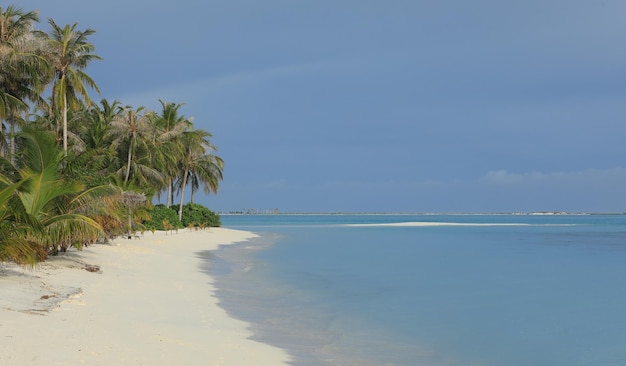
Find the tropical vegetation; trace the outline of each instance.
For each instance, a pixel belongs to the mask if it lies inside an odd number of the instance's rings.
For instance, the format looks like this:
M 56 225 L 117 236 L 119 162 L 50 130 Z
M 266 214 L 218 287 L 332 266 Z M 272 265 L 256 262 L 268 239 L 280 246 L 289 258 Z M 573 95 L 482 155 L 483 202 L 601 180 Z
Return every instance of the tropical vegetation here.
M 91 29 L 80 30 L 77 24 L 59 25 L 49 18 L 47 32 L 35 29 L 40 20 L 38 11 L 25 11 L 14 5 L 0 8 L 0 177 L 0 260 L 32 264 L 72 247 L 80 248 L 85 245 L 120 235 L 130 235 L 139 230 L 160 230 L 184 227 L 197 228 L 220 225 L 219 215 L 193 202 L 194 194 L 202 187 L 206 193 L 216 193 L 223 176 L 224 163 L 210 139 L 212 135 L 207 131 L 195 128 L 191 120 L 181 113 L 182 104 L 160 101 L 161 111 L 151 111 L 142 106 L 132 106 L 102 98 L 96 103 L 91 96 L 100 94 L 97 82 L 86 72 L 90 63 L 101 60 L 89 38 L 96 32 Z M 191 203 L 185 204 L 185 192 L 189 188 Z M 165 197 L 165 204 L 152 205 Z

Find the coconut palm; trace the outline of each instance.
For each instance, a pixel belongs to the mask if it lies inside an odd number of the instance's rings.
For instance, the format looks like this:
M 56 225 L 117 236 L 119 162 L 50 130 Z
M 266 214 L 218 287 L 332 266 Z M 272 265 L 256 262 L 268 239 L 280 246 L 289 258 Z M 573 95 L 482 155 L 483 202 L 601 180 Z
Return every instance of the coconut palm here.
M 112 142 L 111 147 L 118 152 L 118 161 L 127 161 L 123 164 L 119 164 L 118 175 L 122 179 L 125 184 L 132 180 L 139 186 L 145 187 L 152 186 L 150 187 L 159 186 L 163 181 L 163 175 L 150 164 L 150 157 L 149 152 L 151 149 L 151 125 L 150 118 L 145 114 L 143 106 L 135 109 L 127 105 L 113 120 L 110 127 L 109 136 Z
M 23 181 L 13 183 L 4 177 L 0 177 L 0 218 L 0 261 L 12 261 L 21 264 L 27 264 L 34 265 L 40 257 L 45 257 L 45 254 L 40 256 L 35 242 L 28 239 L 28 233 L 33 231 L 34 227 L 27 225 L 22 219 L 20 213 L 24 212 L 21 201 L 14 199 L 17 189 L 22 185 Z
M 165 175 L 166 195 L 166 207 L 173 203 L 173 184 L 174 180 L 178 174 L 178 161 L 176 157 L 180 156 L 181 146 L 181 137 L 184 132 L 189 130 L 192 126 L 191 120 L 184 116 L 179 114 L 179 109 L 184 104 L 178 104 L 166 102 L 159 100 L 162 106 L 162 110 L 161 114 L 153 114 L 153 143 L 159 147 L 152 150 L 153 164 Z
M 77 23 L 66 25 L 62 28 L 49 18 L 51 29 L 48 39 L 47 56 L 55 73 L 55 77 L 52 90 L 52 102 L 55 111 L 60 111 L 62 122 L 63 152 L 67 154 L 68 147 L 67 143 L 68 133 L 67 126 L 68 108 L 76 106 L 81 97 L 89 104 L 91 103 L 88 91 L 89 87 L 100 93 L 95 81 L 83 71 L 92 60 L 101 60 L 101 57 L 93 53 L 95 49 L 94 45 L 88 42 L 87 38 L 96 31 L 89 29 L 82 31 L 77 30 Z
M 69 115 L 73 116 L 68 121 L 70 129 L 76 132 L 69 135 L 75 141 L 71 144 L 63 170 L 66 177 L 73 177 L 82 181 L 89 187 L 106 184 L 110 181 L 109 177 L 112 172 L 113 162 L 116 156 L 114 151 L 110 147 L 109 133 L 112 122 L 121 109 L 117 100 L 112 103 L 105 99 L 101 99 L 101 106 L 94 104 L 88 109 L 84 109 Z
M 224 163 L 221 158 L 211 153 L 208 153 L 198 160 L 196 165 L 196 169 L 190 171 L 188 179 L 191 187 L 190 203 L 194 203 L 194 195 L 198 190 L 201 183 L 203 188 L 204 193 L 208 194 L 213 193 L 217 193 L 220 181 L 223 180 L 223 173 Z M 215 147 L 211 145 L 211 150 L 216 151 Z
M 101 231 L 101 227 L 93 220 L 86 215 L 97 211 L 96 198 L 109 193 L 102 187 L 86 189 L 83 184 L 63 179 L 58 169 L 64 159 L 64 153 L 57 148 L 54 136 L 51 132 L 28 130 L 17 135 L 21 148 L 18 154 L 18 171 L 23 184 L 17 192 L 20 204 L 24 212 L 24 220 L 32 227 L 36 229 L 28 233 L 26 239 L 36 242 L 42 248 L 56 254 L 59 249 L 64 250 L 74 244 L 88 242 L 95 240 Z
M 218 187 L 218 182 L 222 180 L 223 160 L 212 153 L 217 149 L 207 140 L 212 136 L 209 132 L 202 130 L 192 130 L 184 133 L 182 137 L 182 144 L 183 148 L 179 163 L 180 170 L 182 174 L 179 179 L 180 200 L 178 214 L 182 221 L 182 211 L 184 200 L 184 193 L 191 176 L 205 184 L 205 190 L 216 192 Z
M 21 76 L 23 67 L 22 58 L 28 37 L 31 36 L 34 23 L 39 21 L 38 15 L 35 11 L 26 13 L 12 5 L 5 8 L 4 11 L 0 6 L 0 114 L 0 118 L 8 118 L 11 109 L 27 107 L 26 103 L 15 93 L 18 86 L 16 82 Z
M 109 142 L 106 138 L 112 122 L 122 111 L 121 103 L 117 100 L 110 102 L 104 98 L 100 102 L 100 106 L 96 105 L 91 106 L 84 122 L 80 125 L 78 129 L 80 137 L 84 144 L 85 148 L 90 149 L 99 149 L 108 148 Z
M 35 35 L 33 31 L 35 25 L 39 20 L 37 11 L 25 12 L 14 6 L 9 6 L 4 9 L 0 8 L 0 118 L 8 122 L 10 130 L 9 134 L 11 139 L 8 145 L 11 155 L 14 151 L 14 143 L 12 139 L 16 122 L 21 119 L 20 114 L 28 110 L 27 100 L 40 103 L 42 99 L 40 95 L 50 75 L 48 65 L 44 58 L 40 56 L 44 45 Z M 6 139 L 0 139 L 1 146 L 3 151 L 7 149 Z

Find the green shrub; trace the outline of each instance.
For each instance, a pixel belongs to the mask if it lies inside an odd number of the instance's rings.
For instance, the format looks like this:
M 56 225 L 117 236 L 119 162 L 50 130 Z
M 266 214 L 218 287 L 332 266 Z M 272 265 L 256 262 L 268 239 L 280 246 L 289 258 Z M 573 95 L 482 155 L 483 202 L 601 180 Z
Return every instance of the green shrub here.
M 199 204 L 192 203 L 188 203 L 183 206 L 182 215 L 182 223 L 183 227 L 197 227 L 201 228 L 208 227 L 221 227 L 221 220 L 219 215 L 205 207 Z
M 170 224 L 174 228 L 182 228 L 181 223 L 175 210 L 166 206 L 162 204 L 156 204 L 152 210 L 149 210 L 150 220 L 145 221 L 144 225 L 147 230 L 168 230 L 169 228 L 164 228 L 164 221 Z

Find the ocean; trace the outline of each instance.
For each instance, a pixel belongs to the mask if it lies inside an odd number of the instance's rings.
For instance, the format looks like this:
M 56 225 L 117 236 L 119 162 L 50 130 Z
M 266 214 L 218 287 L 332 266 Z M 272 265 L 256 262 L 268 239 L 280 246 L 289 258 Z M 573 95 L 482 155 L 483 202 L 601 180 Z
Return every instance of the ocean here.
M 249 322 L 257 340 L 286 348 L 294 357 L 294 365 L 324 365 L 527 366 L 626 365 L 626 215 L 232 215 L 223 215 L 223 227 L 256 232 L 259 238 L 212 252 L 207 269 L 215 278 L 220 305 L 235 317 Z

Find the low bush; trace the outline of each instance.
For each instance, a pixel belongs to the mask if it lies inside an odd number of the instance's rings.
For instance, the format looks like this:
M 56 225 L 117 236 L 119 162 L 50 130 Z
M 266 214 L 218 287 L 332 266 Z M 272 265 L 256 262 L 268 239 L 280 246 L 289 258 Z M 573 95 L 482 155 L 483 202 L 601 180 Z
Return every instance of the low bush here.
M 178 217 L 176 210 L 173 209 L 162 204 L 156 204 L 153 209 L 149 210 L 150 220 L 144 221 L 143 226 L 148 230 L 169 230 L 183 227 Z M 165 227 L 164 223 L 171 225 L 171 227 Z
M 218 214 L 199 204 L 192 203 L 188 203 L 183 206 L 182 215 L 182 225 L 189 228 L 194 227 L 198 228 L 213 227 L 221 227 L 221 220 Z

